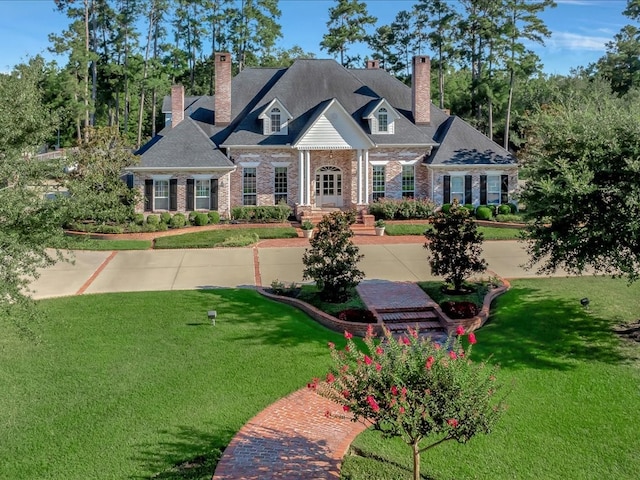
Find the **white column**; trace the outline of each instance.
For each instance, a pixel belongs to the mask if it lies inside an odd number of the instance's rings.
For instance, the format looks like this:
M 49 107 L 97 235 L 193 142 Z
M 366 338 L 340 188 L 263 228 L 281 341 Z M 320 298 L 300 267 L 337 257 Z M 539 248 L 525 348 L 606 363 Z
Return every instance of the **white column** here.
M 357 204 L 359 205 L 363 203 L 362 200 L 363 173 L 362 170 L 363 157 L 363 153 L 362 149 L 358 149 L 357 152 Z
M 311 205 L 311 170 L 310 163 L 311 165 L 310 155 L 310 151 L 308 150 L 304 153 L 306 153 L 306 204 Z
M 364 171 L 365 173 L 364 178 L 365 182 L 364 195 L 364 204 L 369 204 L 369 159 L 368 150 L 364 149 Z
M 304 166 L 304 151 L 299 150 L 298 154 L 299 158 L 299 164 L 298 168 L 299 178 L 299 205 L 304 205 L 305 200 L 304 191 L 304 173 L 305 175 Z

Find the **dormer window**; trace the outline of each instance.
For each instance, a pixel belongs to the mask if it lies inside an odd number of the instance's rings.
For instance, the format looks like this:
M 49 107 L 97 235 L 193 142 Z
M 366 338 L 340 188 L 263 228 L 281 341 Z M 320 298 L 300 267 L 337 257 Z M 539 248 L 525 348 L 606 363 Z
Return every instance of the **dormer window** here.
M 387 108 L 380 108 L 378 111 L 378 130 L 380 133 L 384 132 L 388 132 L 389 123 L 388 122 L 388 113 L 386 109 Z
M 281 128 L 281 112 L 279 108 L 273 108 L 270 113 L 271 133 L 276 133 L 280 132 Z
M 262 121 L 263 131 L 263 135 L 267 136 L 272 135 L 280 135 L 284 136 L 288 135 L 288 125 L 292 118 L 290 113 L 278 99 L 273 99 L 259 112 L 258 119 Z

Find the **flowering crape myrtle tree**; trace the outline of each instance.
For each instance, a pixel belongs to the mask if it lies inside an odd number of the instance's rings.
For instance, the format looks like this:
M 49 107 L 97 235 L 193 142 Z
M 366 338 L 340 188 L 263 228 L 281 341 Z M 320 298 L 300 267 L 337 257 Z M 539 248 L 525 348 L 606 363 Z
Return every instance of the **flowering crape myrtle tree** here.
M 489 433 L 504 409 L 504 395 L 496 395 L 501 387 L 496 381 L 496 367 L 470 361 L 472 346 L 477 341 L 472 332 L 463 340 L 464 329 L 459 326 L 456 337 L 451 337 L 442 345 L 420 336 L 416 330 L 410 328 L 407 335 L 396 340 L 387 329 L 382 342 L 376 342 L 371 325 L 364 340 L 367 352 L 358 349 L 349 332 L 344 332 L 348 343 L 343 351 L 329 343 L 333 364 L 323 383 L 316 379 L 309 385 L 321 395 L 342 405 L 344 411 L 352 414 L 353 421 L 367 421 L 388 437 L 400 436 L 411 448 L 413 455 L 413 479 L 420 479 L 420 454 L 450 439 L 463 443 L 480 433 Z
M 432 217 L 433 230 L 427 230 L 424 235 L 427 241 L 424 246 L 429 250 L 429 258 L 432 274 L 444 276 L 446 282 L 451 283 L 456 291 L 460 291 L 465 280 L 474 273 L 483 273 L 487 267 L 486 261 L 480 257 L 482 249 L 483 234 L 478 231 L 475 223 L 466 208 L 453 204 L 449 213 L 439 212 Z

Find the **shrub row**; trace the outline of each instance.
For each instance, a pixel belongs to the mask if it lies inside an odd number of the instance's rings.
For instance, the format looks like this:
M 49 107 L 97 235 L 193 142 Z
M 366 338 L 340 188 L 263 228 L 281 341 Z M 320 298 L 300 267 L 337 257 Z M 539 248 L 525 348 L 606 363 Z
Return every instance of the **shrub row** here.
M 382 198 L 369 205 L 369 214 L 374 215 L 376 219 L 392 220 L 425 219 L 430 217 L 435 212 L 435 205 L 429 199 L 392 199 Z
M 252 222 L 260 223 L 261 222 L 284 222 L 292 215 L 292 208 L 286 204 L 282 203 L 274 206 L 245 206 L 233 207 L 231 211 L 231 216 L 233 220 Z
M 492 205 L 482 205 L 475 207 L 471 204 L 466 204 L 461 207 L 465 208 L 479 220 L 491 220 L 495 215 L 497 220 L 499 216 L 499 221 L 516 221 L 521 219 L 516 214 L 518 210 L 517 206 L 511 202 L 510 204 Z M 452 204 L 448 203 L 442 205 L 441 210 L 445 213 L 449 213 L 452 206 Z
M 163 212 L 160 214 L 151 214 L 146 217 L 141 213 L 136 213 L 130 223 L 122 225 L 87 223 L 82 223 L 78 222 L 68 225 L 68 229 L 91 233 L 134 233 L 164 231 L 170 229 L 177 229 L 182 228 L 188 225 L 199 226 L 211 224 L 218 224 L 220 221 L 220 214 L 216 211 L 208 212 L 190 212 L 188 218 L 182 213 L 176 213 L 172 215 L 170 212 Z

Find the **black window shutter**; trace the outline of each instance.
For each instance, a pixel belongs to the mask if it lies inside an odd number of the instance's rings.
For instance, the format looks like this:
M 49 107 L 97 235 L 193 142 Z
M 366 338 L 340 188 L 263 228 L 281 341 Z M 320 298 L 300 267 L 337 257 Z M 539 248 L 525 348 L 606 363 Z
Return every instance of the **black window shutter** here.
M 444 175 L 443 178 L 443 204 L 451 203 L 450 202 L 450 187 L 451 179 L 450 175 Z
M 465 175 L 465 189 L 464 204 L 471 204 L 472 202 L 472 176 L 470 175 Z
M 193 211 L 194 209 L 194 179 L 187 179 L 187 185 L 186 206 L 186 210 L 189 211 Z
M 177 209 L 177 179 L 170 179 L 169 186 L 169 210 L 174 211 L 178 210 Z
M 480 178 L 480 205 L 486 205 L 487 203 L 487 176 L 485 175 L 481 175 Z
M 144 211 L 152 211 L 153 199 L 153 179 L 145 179 L 144 202 Z
M 128 187 L 128 188 L 132 189 L 134 186 L 134 174 L 132 173 L 127 173 L 126 176 L 126 183 Z
M 210 192 L 210 210 L 218 210 L 218 179 L 211 179 Z
M 502 175 L 501 178 L 501 203 L 506 204 L 509 202 L 509 176 L 507 175 Z

